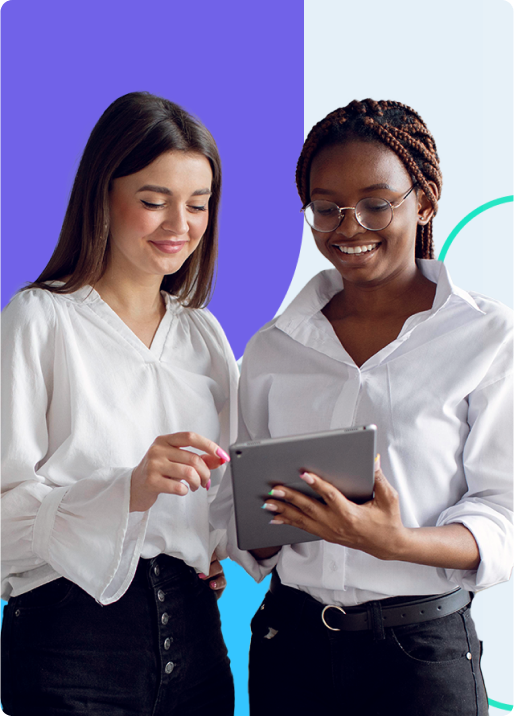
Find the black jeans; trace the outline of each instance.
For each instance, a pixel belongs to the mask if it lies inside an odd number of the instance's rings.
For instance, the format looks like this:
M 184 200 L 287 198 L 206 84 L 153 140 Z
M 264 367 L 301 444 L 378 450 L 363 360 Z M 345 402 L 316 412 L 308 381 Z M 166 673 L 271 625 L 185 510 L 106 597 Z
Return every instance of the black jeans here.
M 385 629 L 385 638 L 376 638 L 372 630 L 332 632 L 320 621 L 287 618 L 287 604 L 279 603 L 276 596 L 269 591 L 252 621 L 252 637 L 250 653 L 250 716 L 283 716 L 288 713 L 297 716 L 325 714 L 343 716 L 482 716 L 488 713 L 487 698 L 480 668 L 481 645 L 477 638 L 469 607 L 444 617 L 422 623 Z
M 102 606 L 76 585 L 63 578 L 9 600 L 5 610 L 2 632 L 2 699 L 5 712 L 11 716 L 65 716 L 69 714 L 84 716 L 189 716 L 204 714 L 219 716 L 232 716 L 234 707 L 234 689 L 227 652 L 221 633 L 219 613 L 214 592 L 182 561 L 162 555 L 152 560 L 141 560 L 131 586 L 120 600 L 108 606 Z

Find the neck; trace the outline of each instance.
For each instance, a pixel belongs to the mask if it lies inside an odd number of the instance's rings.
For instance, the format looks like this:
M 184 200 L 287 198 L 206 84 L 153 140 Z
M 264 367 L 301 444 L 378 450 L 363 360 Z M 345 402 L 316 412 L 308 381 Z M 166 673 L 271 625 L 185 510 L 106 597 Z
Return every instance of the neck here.
M 164 304 L 160 291 L 162 277 L 149 275 L 135 277 L 122 272 L 118 272 L 109 265 L 104 274 L 94 287 L 104 301 L 119 315 L 130 316 L 136 318 L 149 317 L 157 313 L 162 313 Z
M 408 314 L 418 311 L 417 304 L 423 305 L 429 300 L 431 304 L 435 290 L 435 285 L 424 276 L 415 264 L 404 269 L 396 275 L 381 283 L 373 285 L 358 284 L 346 281 L 342 292 L 338 294 L 339 300 L 339 308 L 343 313 L 368 318 L 385 316 L 389 317 L 393 314 Z

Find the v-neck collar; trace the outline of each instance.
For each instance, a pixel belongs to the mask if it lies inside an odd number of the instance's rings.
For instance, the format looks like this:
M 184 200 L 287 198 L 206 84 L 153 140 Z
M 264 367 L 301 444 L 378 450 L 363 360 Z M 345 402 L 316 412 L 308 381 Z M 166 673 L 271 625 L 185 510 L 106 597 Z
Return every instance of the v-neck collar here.
M 92 310 L 126 341 L 146 360 L 161 360 L 166 341 L 174 315 L 179 305 L 172 298 L 168 292 L 161 291 L 165 304 L 165 313 L 159 324 L 152 341 L 151 346 L 147 347 L 113 309 L 103 300 L 98 292 L 92 287 L 87 285 L 70 294 L 61 294 L 65 298 L 71 299 L 88 306 Z

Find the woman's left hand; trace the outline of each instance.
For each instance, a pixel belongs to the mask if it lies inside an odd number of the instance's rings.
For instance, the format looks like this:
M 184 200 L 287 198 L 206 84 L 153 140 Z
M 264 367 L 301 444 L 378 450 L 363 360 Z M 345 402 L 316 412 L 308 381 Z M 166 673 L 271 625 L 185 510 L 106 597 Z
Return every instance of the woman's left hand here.
M 301 476 L 324 500 L 324 504 L 299 492 L 283 486 L 274 487 L 271 499 L 267 499 L 266 504 L 276 508 L 269 510 L 276 524 L 282 523 L 298 527 L 327 541 L 363 551 L 380 559 L 395 560 L 406 531 L 401 519 L 398 494 L 386 479 L 377 463 L 375 470 L 375 493 L 373 499 L 361 505 L 353 503 L 343 496 L 334 486 L 317 476 L 307 472 Z M 272 499 L 278 496 L 280 500 Z
M 211 558 L 210 568 L 208 576 L 202 573 L 197 574 L 201 580 L 208 580 L 210 589 L 211 588 L 215 593 L 218 600 L 220 598 L 226 586 L 226 579 L 221 565 L 217 557 L 216 552 L 214 552 Z

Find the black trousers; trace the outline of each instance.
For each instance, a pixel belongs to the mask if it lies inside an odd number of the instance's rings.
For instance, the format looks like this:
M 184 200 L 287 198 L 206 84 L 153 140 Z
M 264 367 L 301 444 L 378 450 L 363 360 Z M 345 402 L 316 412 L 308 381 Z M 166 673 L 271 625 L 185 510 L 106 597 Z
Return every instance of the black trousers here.
M 120 600 L 108 606 L 101 606 L 80 588 L 63 578 L 9 600 L 5 610 L 2 632 L 2 698 L 4 711 L 11 716 L 189 716 L 204 714 L 219 716 L 232 716 L 234 708 L 234 689 L 227 652 L 221 633 L 219 613 L 214 592 L 182 561 L 162 555 L 152 560 L 141 560 L 130 588 Z
M 288 610 L 287 599 L 269 592 L 252 621 L 252 637 L 250 653 L 250 716 L 283 716 L 289 714 L 308 716 L 327 714 L 334 716 L 483 716 L 488 713 L 488 703 L 480 667 L 481 644 L 478 640 L 468 605 L 451 615 L 421 623 L 385 629 L 379 635 L 371 630 L 334 632 L 326 628 L 320 619 L 302 618 L 304 613 L 295 598 L 295 609 Z M 308 595 L 292 590 L 306 600 L 313 600 Z

